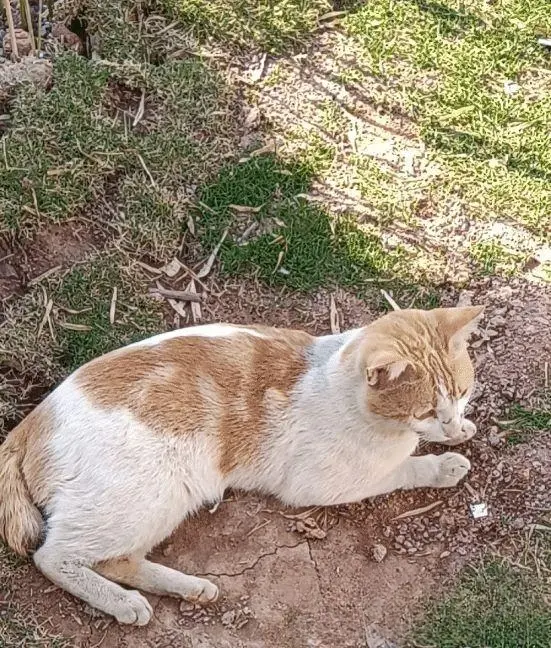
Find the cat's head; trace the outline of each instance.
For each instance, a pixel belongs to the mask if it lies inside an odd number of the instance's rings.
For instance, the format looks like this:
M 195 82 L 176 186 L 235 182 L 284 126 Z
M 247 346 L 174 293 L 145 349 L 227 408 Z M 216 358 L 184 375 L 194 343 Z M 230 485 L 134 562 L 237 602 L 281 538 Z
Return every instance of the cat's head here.
M 474 370 L 467 349 L 468 338 L 475 329 L 483 311 L 482 306 L 431 309 L 430 311 L 404 310 L 389 313 L 369 326 L 360 348 L 360 360 L 367 393 L 367 406 L 370 411 L 384 417 L 410 423 L 413 429 L 423 438 L 434 441 L 456 438 L 460 433 L 465 407 L 472 392 L 474 381 Z

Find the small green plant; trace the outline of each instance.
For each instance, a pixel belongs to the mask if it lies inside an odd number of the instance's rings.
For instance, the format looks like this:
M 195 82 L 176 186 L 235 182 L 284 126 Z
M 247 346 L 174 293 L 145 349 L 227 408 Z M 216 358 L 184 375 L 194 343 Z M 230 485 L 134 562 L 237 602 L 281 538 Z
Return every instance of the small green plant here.
M 525 442 L 533 433 L 551 429 L 551 407 L 547 407 L 532 410 L 518 405 L 514 405 L 507 414 L 507 420 L 504 424 L 507 430 L 511 430 L 506 436 L 508 444 L 513 445 Z
M 505 249 L 495 238 L 474 243 L 470 248 L 470 253 L 471 257 L 476 263 L 480 269 L 480 272 L 485 275 L 493 275 L 497 274 L 512 275 L 521 266 L 522 256 Z

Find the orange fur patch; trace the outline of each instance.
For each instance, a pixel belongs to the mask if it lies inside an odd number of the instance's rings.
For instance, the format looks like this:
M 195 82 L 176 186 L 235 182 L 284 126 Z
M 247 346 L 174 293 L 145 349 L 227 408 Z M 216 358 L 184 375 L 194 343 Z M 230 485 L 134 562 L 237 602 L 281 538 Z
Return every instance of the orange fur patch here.
M 21 464 L 21 468 L 33 501 L 40 506 L 45 506 L 51 495 L 51 459 L 46 447 L 54 429 L 54 416 L 47 399 L 30 413 L 18 427 L 17 431 L 24 437 L 25 450 Z
M 220 471 L 225 475 L 241 465 L 251 463 L 258 455 L 262 438 L 266 431 L 267 416 L 284 408 L 288 396 L 306 369 L 305 351 L 314 339 L 306 333 L 255 327 L 266 339 L 239 333 L 226 337 L 185 336 L 168 339 L 152 347 L 137 347 L 112 353 L 89 363 L 77 373 L 77 382 L 95 404 L 103 408 L 127 408 L 141 421 L 159 433 L 194 434 L 203 431 L 214 432 L 218 438 Z
M 40 536 L 43 524 L 42 516 L 36 506 L 44 506 L 51 496 L 50 461 L 47 451 L 47 443 L 53 430 L 53 415 L 47 400 L 31 412 L 8 436 L 6 440 L 0 447 L 0 535 L 16 553 L 24 555 L 35 546 Z
M 376 367 L 377 384 L 367 388 L 367 400 L 370 411 L 388 418 L 405 421 L 415 414 L 435 407 L 439 384 L 445 388 L 450 397 L 458 399 L 473 385 L 474 371 L 464 340 L 459 348 L 449 346 L 451 340 L 474 320 L 480 312 L 481 308 L 459 309 L 436 309 L 431 311 L 407 310 L 389 313 L 365 328 L 364 333 L 343 355 L 343 362 L 359 362 L 364 375 Z M 409 363 L 396 379 L 390 379 L 379 364 L 384 357 L 389 358 L 389 363 L 404 359 Z

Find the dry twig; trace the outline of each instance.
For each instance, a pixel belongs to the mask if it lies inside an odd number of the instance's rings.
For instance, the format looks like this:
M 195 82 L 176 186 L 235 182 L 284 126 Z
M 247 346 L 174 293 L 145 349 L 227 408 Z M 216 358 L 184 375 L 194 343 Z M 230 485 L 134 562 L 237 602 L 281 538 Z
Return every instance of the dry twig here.
M 179 290 L 167 289 L 163 287 L 157 283 L 157 287 L 150 289 L 150 294 L 158 294 L 164 297 L 176 300 L 187 302 L 201 302 L 202 296 L 195 292 L 191 292 Z
M 381 288 L 381 293 L 386 300 L 393 309 L 393 310 L 398 311 L 396 310 L 401 310 L 400 306 L 398 305 L 392 297 L 386 290 L 382 289 Z
M 393 518 L 393 522 L 394 521 L 423 514 L 439 506 L 443 503 L 441 500 L 436 501 L 426 506 L 415 509 L 410 510 L 403 513 Z
M 15 29 L 11 5 L 9 0 L 4 0 L 4 7 L 6 15 L 10 37 L 12 49 L 12 59 L 19 59 L 19 54 L 18 47 L 15 34 Z

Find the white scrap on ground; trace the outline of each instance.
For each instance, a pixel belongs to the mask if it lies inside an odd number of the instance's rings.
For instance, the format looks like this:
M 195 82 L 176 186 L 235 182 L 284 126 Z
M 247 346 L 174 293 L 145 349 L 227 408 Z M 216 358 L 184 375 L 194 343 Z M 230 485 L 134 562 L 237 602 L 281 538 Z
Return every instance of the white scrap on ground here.
M 486 502 L 477 503 L 471 504 L 469 506 L 471 513 L 474 519 L 482 518 L 487 517 L 489 513 L 488 510 L 488 506 Z

